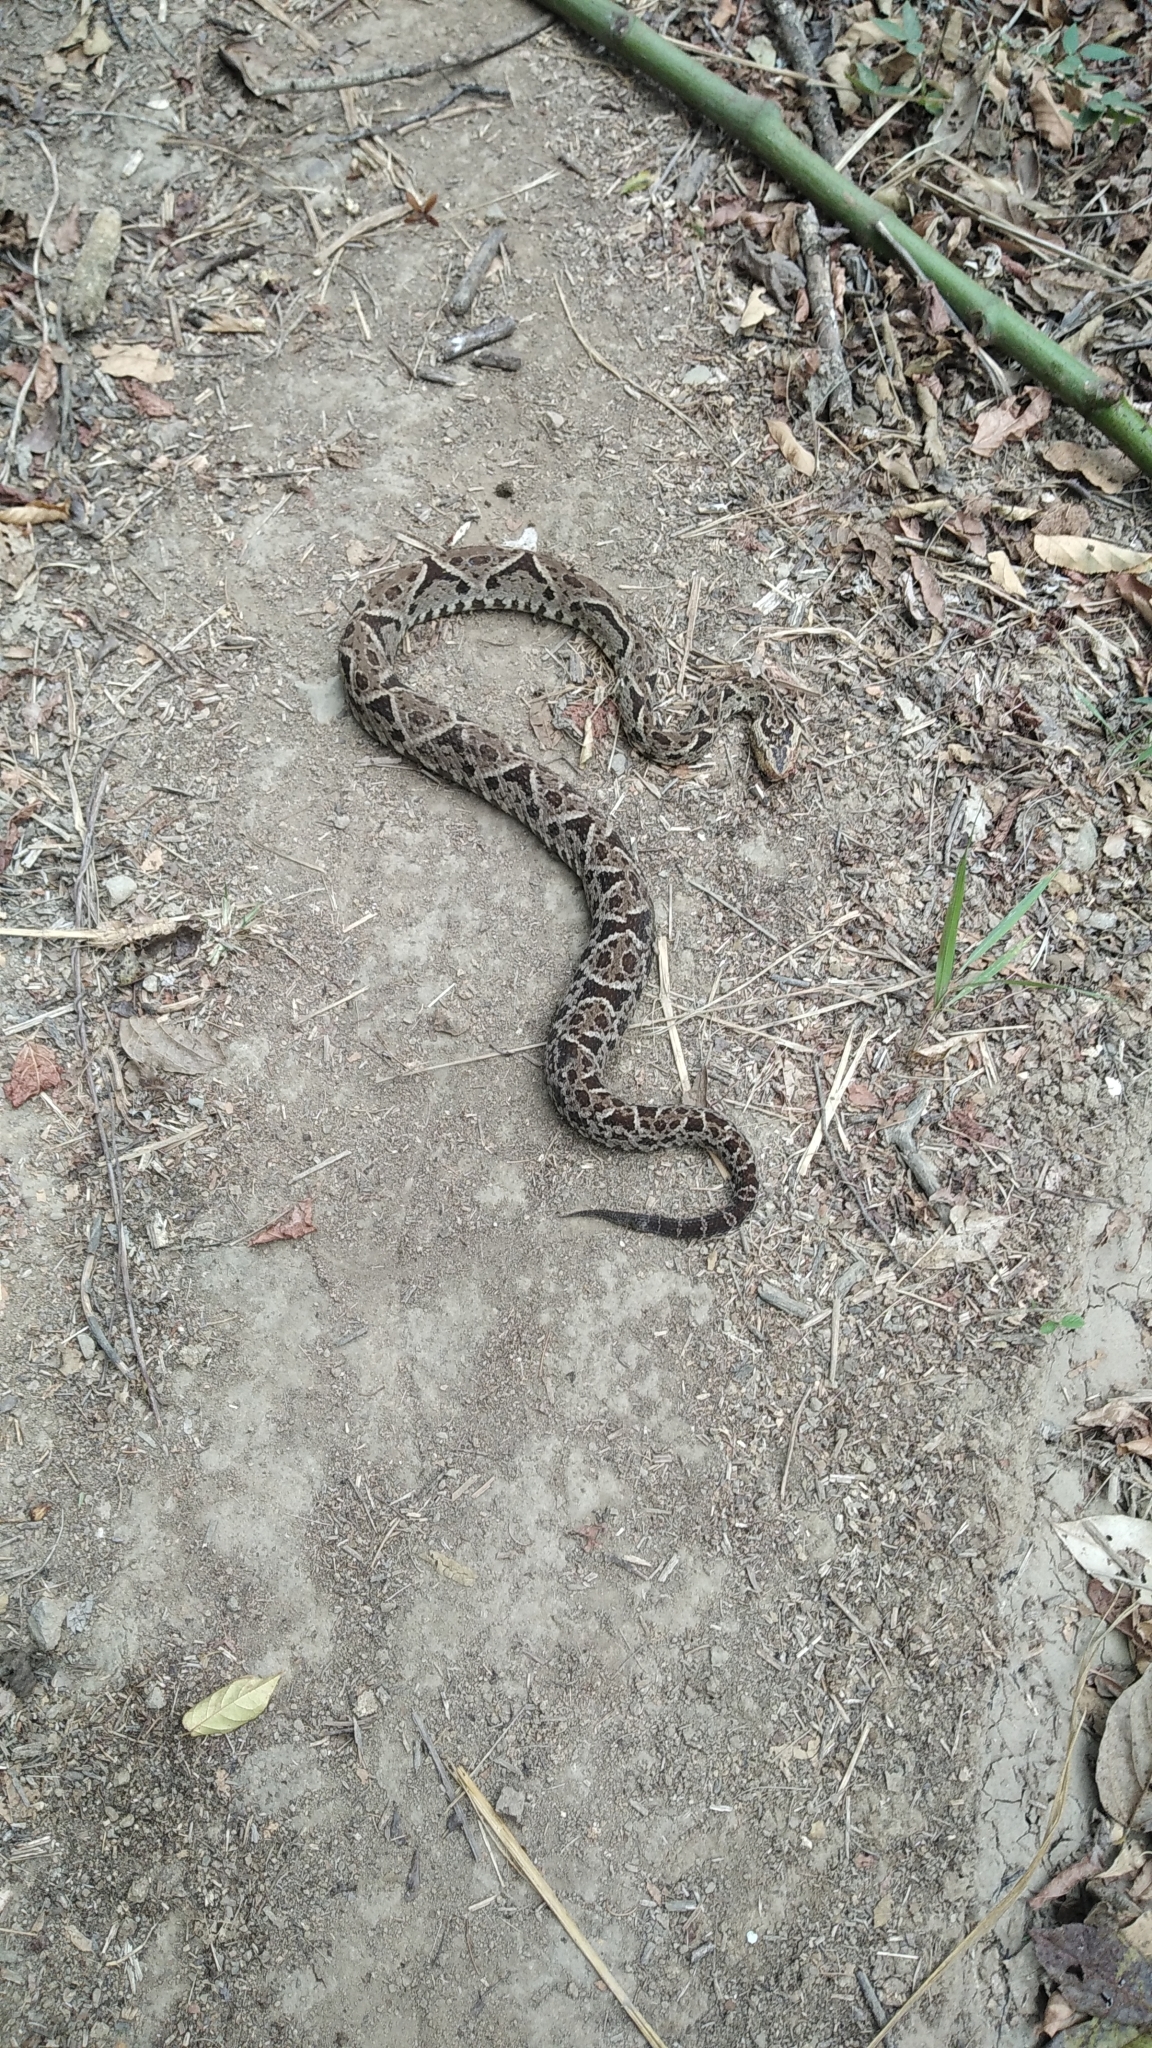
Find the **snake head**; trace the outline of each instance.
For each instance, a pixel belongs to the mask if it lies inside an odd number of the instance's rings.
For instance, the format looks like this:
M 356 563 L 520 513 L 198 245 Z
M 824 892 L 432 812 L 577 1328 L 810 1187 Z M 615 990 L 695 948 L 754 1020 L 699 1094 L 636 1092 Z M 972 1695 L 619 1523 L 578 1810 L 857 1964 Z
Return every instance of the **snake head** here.
M 800 726 L 790 719 L 770 728 L 762 714 L 754 719 L 750 727 L 750 742 L 755 761 L 767 781 L 775 783 L 783 782 L 794 773 L 798 763 L 801 737 Z

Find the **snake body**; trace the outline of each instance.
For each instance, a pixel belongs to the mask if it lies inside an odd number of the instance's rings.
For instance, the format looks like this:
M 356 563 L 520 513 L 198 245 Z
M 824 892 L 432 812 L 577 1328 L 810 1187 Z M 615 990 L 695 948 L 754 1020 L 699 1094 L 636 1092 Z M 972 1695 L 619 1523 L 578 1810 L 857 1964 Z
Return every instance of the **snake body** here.
M 477 548 L 433 553 L 390 570 L 369 592 L 344 633 L 340 654 L 349 708 L 371 737 L 434 776 L 461 787 L 517 819 L 581 880 L 592 929 L 550 1029 L 544 1059 L 545 1086 L 558 1113 L 574 1130 L 605 1147 L 635 1151 L 695 1146 L 713 1154 L 728 1172 L 724 1205 L 688 1218 L 602 1208 L 574 1212 L 633 1230 L 685 1241 L 712 1238 L 733 1229 L 753 1212 L 759 1180 L 752 1147 L 735 1125 L 709 1107 L 632 1104 L 611 1093 L 602 1075 L 637 1006 L 654 950 L 654 916 L 648 889 L 625 839 L 580 791 L 483 728 L 459 717 L 397 679 L 396 667 L 408 629 L 446 616 L 476 611 L 519 611 L 562 623 L 586 634 L 606 654 L 614 669 L 614 695 L 622 730 L 635 749 L 667 766 L 694 759 L 714 736 L 717 709 L 697 701 L 674 723 L 660 714 L 661 673 L 650 664 L 640 632 L 609 592 L 565 564 L 532 548 Z M 788 740 L 768 731 L 760 713 L 753 716 L 752 745 L 762 769 L 777 780 L 790 766 Z M 720 704 L 758 713 L 739 691 L 723 691 Z

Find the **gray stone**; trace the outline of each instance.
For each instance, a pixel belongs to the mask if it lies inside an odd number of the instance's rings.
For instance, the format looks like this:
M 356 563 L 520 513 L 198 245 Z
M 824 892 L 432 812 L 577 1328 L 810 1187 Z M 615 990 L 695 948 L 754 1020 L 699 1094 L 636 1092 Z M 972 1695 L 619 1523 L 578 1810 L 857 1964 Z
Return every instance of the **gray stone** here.
M 95 213 L 65 296 L 64 309 L 66 323 L 73 333 L 85 331 L 95 324 L 103 309 L 120 249 L 122 227 L 121 216 L 113 207 L 102 207 Z
M 1075 871 L 1086 872 L 1092 868 L 1097 858 L 1099 834 L 1095 825 L 1091 820 L 1086 820 L 1066 843 L 1064 856 L 1065 866 Z
M 28 1618 L 29 1631 L 38 1647 L 47 1652 L 55 1652 L 60 1642 L 68 1609 L 65 1601 L 53 1595 L 44 1595 L 33 1604 L 29 1611 Z
M 522 1789 L 506 1785 L 501 1791 L 495 1803 L 496 1814 L 519 1823 L 523 1818 L 526 1800 L 525 1794 Z
M 119 907 L 129 900 L 136 892 L 138 885 L 134 878 L 121 874 L 114 874 L 104 881 L 104 892 L 110 905 Z

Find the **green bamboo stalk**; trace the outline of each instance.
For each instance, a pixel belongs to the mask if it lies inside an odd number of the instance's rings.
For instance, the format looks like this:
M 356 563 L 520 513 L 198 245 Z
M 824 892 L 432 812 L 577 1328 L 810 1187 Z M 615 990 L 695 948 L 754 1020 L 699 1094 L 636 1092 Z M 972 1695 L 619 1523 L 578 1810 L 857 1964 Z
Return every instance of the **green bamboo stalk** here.
M 872 198 L 792 135 L 775 103 L 751 96 L 709 72 L 615 0 L 543 0 L 550 9 L 601 43 L 607 51 L 676 95 L 687 106 L 742 143 L 827 216 L 848 225 L 859 242 L 880 256 L 900 255 L 912 271 L 928 278 L 961 321 L 979 340 L 1014 358 L 1061 402 L 1079 412 L 1127 455 L 1145 475 L 1152 477 L 1152 427 L 1125 397 L 1119 378 L 1087 366 L 1037 330 L 1004 301 L 955 265 L 907 226 L 893 210 Z

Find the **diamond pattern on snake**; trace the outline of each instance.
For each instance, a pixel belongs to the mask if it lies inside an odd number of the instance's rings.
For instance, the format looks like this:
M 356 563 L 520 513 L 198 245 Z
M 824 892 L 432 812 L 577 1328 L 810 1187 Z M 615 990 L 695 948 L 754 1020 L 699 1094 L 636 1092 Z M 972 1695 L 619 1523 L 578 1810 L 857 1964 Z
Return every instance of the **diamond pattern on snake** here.
M 459 717 L 403 682 L 396 672 L 406 633 L 425 622 L 473 611 L 518 611 L 574 627 L 594 642 L 613 665 L 615 702 L 622 732 L 635 751 L 668 767 L 694 760 L 711 743 L 720 717 L 732 711 L 748 715 L 753 756 L 766 777 L 779 782 L 794 767 L 799 737 L 794 727 L 769 728 L 765 699 L 728 683 L 672 718 L 661 707 L 667 679 L 648 655 L 640 629 L 607 590 L 568 565 L 536 549 L 481 547 L 433 553 L 390 570 L 367 594 L 344 633 L 340 655 L 349 707 L 370 737 L 422 769 L 481 798 L 519 821 L 579 878 L 587 901 L 592 929 L 549 1030 L 543 1067 L 554 1108 L 571 1128 L 602 1147 L 641 1152 L 693 1146 L 713 1155 L 728 1175 L 723 1203 L 705 1213 L 681 1217 L 603 1207 L 572 1212 L 640 1232 L 683 1241 L 711 1239 L 738 1227 L 754 1211 L 759 1178 L 753 1149 L 741 1131 L 714 1108 L 691 1105 L 630 1103 L 612 1092 L 604 1073 L 637 1007 L 654 951 L 654 916 L 647 886 L 625 838 L 582 792 L 486 729 Z

